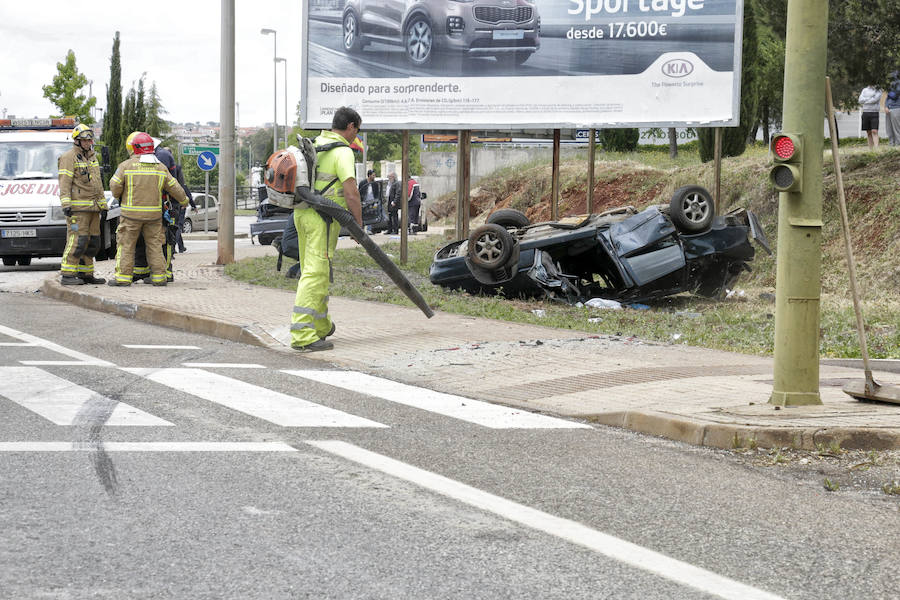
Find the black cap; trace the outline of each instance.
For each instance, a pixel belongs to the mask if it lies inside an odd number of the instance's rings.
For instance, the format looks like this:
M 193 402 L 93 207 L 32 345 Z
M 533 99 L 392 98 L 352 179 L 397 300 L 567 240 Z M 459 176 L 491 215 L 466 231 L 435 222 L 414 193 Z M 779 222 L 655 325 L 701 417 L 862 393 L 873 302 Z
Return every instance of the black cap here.
M 374 170 L 373 169 L 369 169 L 366 174 L 368 175 L 366 176 L 374 174 Z

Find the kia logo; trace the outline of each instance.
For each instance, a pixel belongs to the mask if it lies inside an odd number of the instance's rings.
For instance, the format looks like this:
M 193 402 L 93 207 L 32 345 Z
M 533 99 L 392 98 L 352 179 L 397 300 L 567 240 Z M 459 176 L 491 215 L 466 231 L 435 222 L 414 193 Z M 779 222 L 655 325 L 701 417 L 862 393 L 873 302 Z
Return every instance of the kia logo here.
M 673 59 L 664 63 L 661 68 L 663 74 L 669 77 L 678 78 L 684 77 L 692 73 L 694 68 L 692 63 L 684 59 Z

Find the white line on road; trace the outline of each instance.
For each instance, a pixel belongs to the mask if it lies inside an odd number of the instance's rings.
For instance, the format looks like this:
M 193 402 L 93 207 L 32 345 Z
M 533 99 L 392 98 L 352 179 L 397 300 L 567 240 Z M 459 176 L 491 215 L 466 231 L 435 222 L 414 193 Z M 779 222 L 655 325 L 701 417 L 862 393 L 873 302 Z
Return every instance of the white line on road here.
M 30 342 L 1 342 L 0 346 L 5 347 L 37 347 L 38 344 Z
M 104 451 L 111 452 L 296 452 L 296 449 L 287 444 L 276 442 L 103 442 L 101 447 Z M 63 452 L 96 451 L 97 447 L 91 443 L 68 442 L 0 442 L 0 452 Z
M 528 429 L 551 428 L 592 428 L 588 425 L 538 414 L 409 385 L 357 372 L 346 371 L 283 370 L 286 373 L 405 405 L 495 429 L 514 428 Z
M 520 524 L 584 547 L 608 557 L 686 586 L 729 600 L 778 600 L 780 597 L 701 568 L 588 527 L 577 522 L 552 515 L 489 493 L 459 482 L 341 441 L 307 441 L 306 443 L 327 452 L 409 482 L 445 496 Z
M 188 345 L 165 345 L 143 344 L 122 344 L 123 347 L 131 349 L 154 349 L 167 350 L 171 349 L 198 350 L 200 349 L 200 347 Z
M 57 425 L 147 426 L 173 426 L 172 423 L 128 405 L 109 398 L 38 368 L 32 367 L 0 367 L 0 395 L 7 398 Z
M 141 376 L 155 382 L 270 422 L 284 427 L 365 427 L 382 428 L 388 426 L 356 416 L 292 396 L 221 375 L 197 369 L 179 368 L 154 369 L 150 368 L 122 368 L 127 372 Z
M 69 364 L 99 366 L 115 366 L 114 364 L 64 347 L 44 339 L 0 325 L 0 333 L 12 337 L 40 346 L 57 353 L 65 355 L 80 361 L 75 363 L 28 361 L 18 361 L 24 364 L 29 364 L 33 365 L 42 364 Z
M 192 362 L 185 362 L 181 364 L 185 367 L 204 368 L 234 368 L 257 369 L 266 369 L 264 365 L 249 363 L 214 363 Z

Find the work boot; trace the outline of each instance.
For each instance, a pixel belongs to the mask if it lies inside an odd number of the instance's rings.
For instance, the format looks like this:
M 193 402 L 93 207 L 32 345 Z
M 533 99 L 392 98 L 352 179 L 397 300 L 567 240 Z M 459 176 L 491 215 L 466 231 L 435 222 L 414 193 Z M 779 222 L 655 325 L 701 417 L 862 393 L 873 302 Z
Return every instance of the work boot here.
M 106 283 L 106 278 L 98 278 L 91 274 L 81 276 L 81 278 L 85 284 L 93 284 L 98 285 Z
M 154 286 L 165 286 L 167 285 L 167 281 L 165 280 L 161 280 L 163 281 L 153 281 L 152 284 Z
M 82 285 L 86 282 L 82 278 L 72 275 L 62 275 L 61 278 L 60 283 L 67 286 L 72 285 Z
M 107 280 L 107 285 L 115 287 L 126 287 L 131 285 L 131 282 L 126 282 L 118 281 L 117 279 L 113 278 L 108 281 Z
M 324 340 L 324 339 L 333 335 L 335 335 L 334 334 L 336 330 L 336 326 L 334 322 L 332 322 L 332 325 L 328 333 L 320 339 Z
M 310 352 L 333 350 L 334 346 L 333 343 L 324 339 L 320 339 L 307 345 L 300 346 L 292 345 L 291 348 L 297 351 L 305 353 Z
M 174 280 L 174 276 L 172 275 L 167 275 L 166 281 L 170 283 L 172 283 Z

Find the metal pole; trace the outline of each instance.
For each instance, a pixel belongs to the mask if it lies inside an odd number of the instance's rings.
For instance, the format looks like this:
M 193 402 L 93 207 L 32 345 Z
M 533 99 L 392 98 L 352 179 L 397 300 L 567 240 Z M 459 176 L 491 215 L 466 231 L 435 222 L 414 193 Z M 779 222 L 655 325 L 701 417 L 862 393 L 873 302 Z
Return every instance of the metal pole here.
M 551 220 L 554 221 L 558 220 L 559 180 L 560 152 L 560 136 L 561 134 L 559 129 L 554 129 L 553 138 L 552 172 L 551 199 Z
M 405 129 L 402 133 L 402 160 L 401 195 L 400 238 L 401 242 L 400 253 L 400 260 L 401 264 L 406 264 L 408 255 L 408 191 L 410 174 L 409 163 L 409 131 Z
M 235 164 L 235 29 L 235 0 L 222 0 L 220 78 L 221 83 L 220 96 L 220 139 L 219 184 L 218 255 L 216 264 L 230 264 L 234 262 L 234 222 L 235 200 L 234 174 Z
M 288 100 L 287 83 L 287 59 L 283 59 L 284 69 L 284 103 L 285 125 L 285 147 L 290 146 L 290 141 L 288 139 L 291 127 L 290 127 L 288 119 L 288 105 L 287 98 Z
M 593 214 L 594 200 L 594 174 L 595 152 L 595 129 L 591 128 L 589 132 L 588 172 L 587 206 L 587 214 Z
M 205 188 L 204 205 L 205 209 L 204 216 L 204 233 L 208 233 L 208 214 L 210 209 L 209 196 L 209 171 L 205 171 Z
M 274 86 L 273 93 L 273 153 L 277 150 L 278 145 L 277 138 L 277 57 L 277 31 L 273 29 L 264 28 L 259 31 L 264 35 L 273 34 L 273 82 Z
M 802 192 L 779 192 L 776 270 L 776 305 L 773 391 L 768 402 L 777 406 L 822 404 L 819 392 L 819 321 L 821 282 L 822 220 L 823 108 L 825 92 L 828 5 L 820 0 L 790 0 L 788 4 L 783 112 L 783 131 L 802 135 L 801 164 Z

